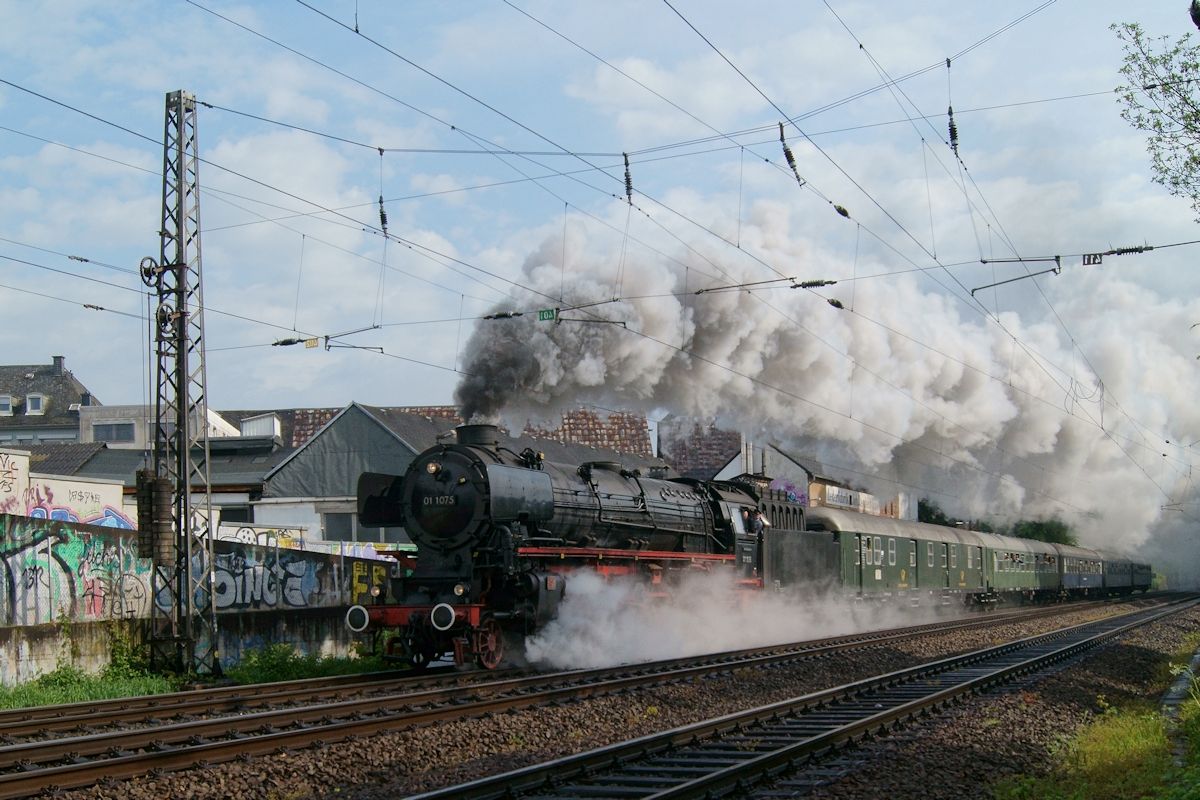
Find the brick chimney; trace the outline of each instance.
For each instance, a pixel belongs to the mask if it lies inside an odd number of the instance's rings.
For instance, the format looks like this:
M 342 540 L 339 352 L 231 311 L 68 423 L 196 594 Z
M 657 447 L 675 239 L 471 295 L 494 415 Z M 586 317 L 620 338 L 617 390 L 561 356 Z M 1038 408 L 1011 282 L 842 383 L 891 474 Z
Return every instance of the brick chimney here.
M 58 355 L 53 357 L 53 365 L 54 375 L 61 376 L 65 373 L 64 366 L 65 356 Z

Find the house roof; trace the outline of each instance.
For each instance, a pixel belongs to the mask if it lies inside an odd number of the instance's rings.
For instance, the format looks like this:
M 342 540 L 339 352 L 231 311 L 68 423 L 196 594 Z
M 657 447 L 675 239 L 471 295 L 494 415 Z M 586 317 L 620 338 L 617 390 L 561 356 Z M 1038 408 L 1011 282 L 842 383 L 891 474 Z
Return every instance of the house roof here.
M 628 412 L 615 412 L 603 414 L 591 409 L 581 408 L 562 413 L 562 424 L 556 427 L 527 427 L 525 433 L 543 439 L 570 442 L 647 457 L 653 454 L 645 415 Z M 244 420 L 273 413 L 280 421 L 282 443 L 287 447 L 299 448 L 343 411 L 344 408 L 328 408 L 220 411 L 223 417 L 238 428 Z M 436 421 L 443 424 L 443 431 L 464 423 L 457 406 L 408 406 L 398 407 L 362 406 L 376 412 L 397 415 L 395 433 L 405 439 L 404 426 L 411 424 L 402 420 L 407 417 Z M 419 439 L 423 431 L 412 431 L 410 435 Z M 425 444 L 414 451 L 424 450 Z
M 152 455 L 145 450 L 108 448 L 104 443 L 66 443 L 25 445 L 16 448 L 30 451 L 30 472 L 120 481 L 127 487 L 136 486 L 136 471 L 152 466 Z M 214 488 L 261 484 L 269 471 L 293 452 L 294 448 L 270 447 L 275 443 L 265 437 L 224 437 L 219 446 L 210 448 L 210 485 Z M 210 438 L 210 445 L 219 440 Z
M 730 464 L 741 457 L 743 438 L 739 432 L 722 430 L 713 422 L 678 416 L 670 416 L 659 423 L 658 430 L 660 455 L 671 463 L 680 476 L 704 480 L 708 480 L 721 473 Z
M 0 427 L 14 428 L 78 427 L 78 413 L 70 409 L 71 405 L 86 402 L 91 405 L 101 405 L 87 389 L 64 365 L 64 357 L 55 355 L 51 364 L 33 365 L 0 365 L 0 395 L 11 395 L 14 413 L 10 416 L 0 416 Z M 39 394 L 45 397 L 42 414 L 26 414 L 26 397 L 32 394 Z
M 322 431 L 335 425 L 341 417 L 352 409 L 357 409 L 376 422 L 414 455 L 442 441 L 453 441 L 453 430 L 462 422 L 456 413 L 422 414 L 413 411 L 438 410 L 452 407 L 376 407 L 352 402 L 331 419 L 313 438 L 319 436 Z M 520 437 L 502 439 L 503 445 L 518 451 L 527 447 L 543 453 L 548 461 L 575 464 L 591 461 L 616 461 L 628 467 L 666 467 L 667 463 L 648 454 L 622 453 L 609 448 L 600 448 L 578 442 L 564 442 L 557 439 L 529 435 L 528 431 Z M 305 447 L 300 447 L 281 458 L 266 475 L 267 480 L 279 473 L 288 462 L 299 457 Z
M 344 408 L 304 408 L 295 409 L 245 410 L 219 411 L 220 415 L 240 430 L 243 421 L 257 417 L 273 415 L 279 419 L 281 432 L 280 438 L 284 447 L 293 448 L 300 447 Z
M 554 429 L 527 428 L 520 437 L 502 439 L 502 443 L 514 450 L 530 447 L 545 454 L 547 460 L 565 463 L 582 463 L 586 461 L 613 460 L 629 466 L 665 466 L 665 462 L 651 455 L 645 417 L 634 414 L 612 414 L 607 421 L 594 412 L 581 409 L 563 414 L 563 425 Z M 415 452 L 419 452 L 437 443 L 440 437 L 449 436 L 462 421 L 458 414 L 423 415 L 412 411 L 434 410 L 426 408 L 382 408 L 363 406 L 366 411 L 382 423 Z
M 71 443 L 21 445 L 16 448 L 30 452 L 30 471 L 40 473 L 55 475 L 74 475 L 92 458 L 107 447 L 104 443 Z

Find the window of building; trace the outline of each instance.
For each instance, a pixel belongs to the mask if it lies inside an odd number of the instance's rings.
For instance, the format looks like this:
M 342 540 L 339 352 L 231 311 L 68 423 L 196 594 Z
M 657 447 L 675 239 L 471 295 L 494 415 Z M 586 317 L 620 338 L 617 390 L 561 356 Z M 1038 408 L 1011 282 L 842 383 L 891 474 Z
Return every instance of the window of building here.
M 133 442 L 135 438 L 135 426 L 133 422 L 117 422 L 115 423 L 97 423 L 93 425 L 93 441 L 98 442 Z
M 11 416 L 13 411 L 12 406 L 12 396 L 6 394 L 4 395 L 0 395 L 0 416 Z
M 353 541 L 354 527 L 354 515 L 350 513 L 324 513 L 323 518 L 324 536 L 325 540 L 336 540 Z
M 26 396 L 26 409 L 25 413 L 28 415 L 40 415 L 44 414 L 45 403 L 45 399 L 44 395 L 38 394 L 30 394 Z
M 321 515 L 325 539 L 336 541 L 382 543 L 409 543 L 409 539 L 401 527 L 379 527 L 363 526 L 359 524 L 357 514 L 353 512 L 326 512 Z
M 251 506 L 247 505 L 239 506 L 224 506 L 220 507 L 220 523 L 253 523 L 253 510 Z

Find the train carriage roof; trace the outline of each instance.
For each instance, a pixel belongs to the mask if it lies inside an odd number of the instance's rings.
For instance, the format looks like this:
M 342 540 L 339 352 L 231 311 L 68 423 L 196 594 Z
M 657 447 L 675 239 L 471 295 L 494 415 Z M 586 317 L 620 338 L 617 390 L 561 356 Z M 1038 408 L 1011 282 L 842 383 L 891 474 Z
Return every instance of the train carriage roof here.
M 1097 550 L 1062 544 L 1054 544 L 1053 546 L 1060 556 L 1087 559 L 1103 559 L 1103 555 Z
M 820 523 L 830 530 L 894 537 L 958 543 L 963 541 L 961 534 L 966 532 L 947 527 L 858 513 L 850 511 L 825 507 L 810 507 L 807 514 L 809 528 L 815 523 Z
M 1056 553 L 1054 545 L 1042 541 L 997 534 L 987 534 L 990 541 L 988 547 L 1005 552 L 1014 552 L 1037 553 L 1051 555 Z
M 1056 553 L 1055 545 L 1039 541 L 937 525 L 863 514 L 846 510 L 823 507 L 813 507 L 808 510 L 809 525 L 820 523 L 830 530 L 885 536 L 980 546 L 1005 552 L 1052 554 Z M 1096 557 L 1094 552 L 1075 548 L 1086 554 L 1080 557 Z

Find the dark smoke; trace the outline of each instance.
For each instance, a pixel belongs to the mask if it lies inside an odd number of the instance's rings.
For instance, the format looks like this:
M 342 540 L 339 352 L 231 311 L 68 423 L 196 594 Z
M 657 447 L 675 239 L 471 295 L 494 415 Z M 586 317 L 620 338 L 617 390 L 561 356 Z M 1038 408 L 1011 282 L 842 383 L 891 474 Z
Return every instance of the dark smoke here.
M 464 420 L 495 419 L 503 409 L 513 393 L 537 384 L 542 375 L 541 367 L 530 348 L 521 344 L 522 330 L 527 336 L 529 325 L 520 319 L 482 320 L 472 339 L 473 358 L 466 367 L 466 373 L 455 390 L 455 399 L 459 406 Z

